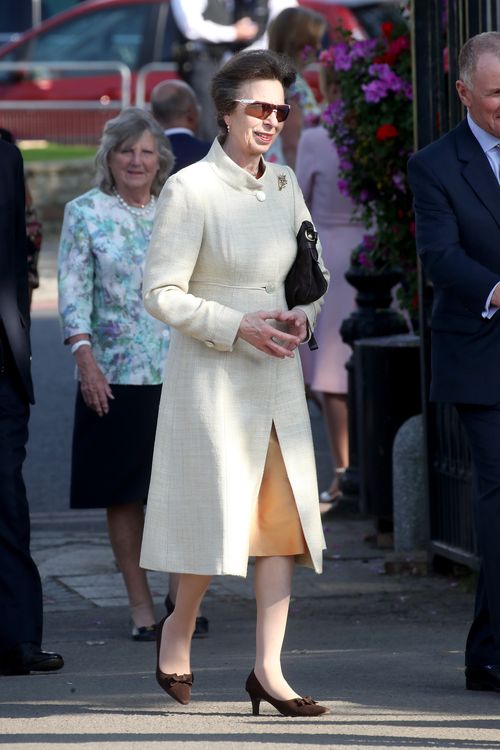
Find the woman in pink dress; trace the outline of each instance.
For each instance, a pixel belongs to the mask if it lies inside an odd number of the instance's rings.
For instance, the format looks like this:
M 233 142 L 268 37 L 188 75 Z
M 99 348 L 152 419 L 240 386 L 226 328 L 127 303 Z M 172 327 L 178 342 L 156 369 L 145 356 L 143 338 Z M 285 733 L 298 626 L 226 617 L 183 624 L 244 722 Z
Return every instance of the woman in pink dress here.
M 305 381 L 312 391 L 317 392 L 320 397 L 335 470 L 330 487 L 321 493 L 320 500 L 326 503 L 334 503 L 340 493 L 338 486 L 338 479 L 348 463 L 347 386 L 347 372 L 345 366 L 351 355 L 351 349 L 342 341 L 339 330 L 343 320 L 351 313 L 355 306 L 355 290 L 347 282 L 344 275 L 350 264 L 351 251 L 361 242 L 365 230 L 360 224 L 352 221 L 353 203 L 339 191 L 338 184 L 339 157 L 334 144 L 323 125 L 303 130 L 298 147 L 296 169 L 297 177 L 321 240 L 325 264 L 329 270 L 333 280 L 331 293 L 326 295 L 325 301 L 315 334 L 319 347 L 317 351 L 311 352 L 302 347 L 301 354 Z M 321 84 L 325 98 L 329 104 L 338 98 L 338 89 L 331 70 L 321 69 Z

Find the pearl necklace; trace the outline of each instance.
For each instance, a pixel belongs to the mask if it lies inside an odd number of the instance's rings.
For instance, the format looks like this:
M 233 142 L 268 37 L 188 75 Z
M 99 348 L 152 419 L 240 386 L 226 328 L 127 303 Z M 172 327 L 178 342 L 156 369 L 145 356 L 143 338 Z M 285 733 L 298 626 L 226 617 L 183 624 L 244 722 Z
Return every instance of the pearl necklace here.
M 147 204 L 142 205 L 139 207 L 134 207 L 129 205 L 122 197 L 114 187 L 113 189 L 113 193 L 122 207 L 126 209 L 130 213 L 135 216 L 142 217 L 150 213 L 153 209 L 156 203 L 156 197 L 152 194 Z

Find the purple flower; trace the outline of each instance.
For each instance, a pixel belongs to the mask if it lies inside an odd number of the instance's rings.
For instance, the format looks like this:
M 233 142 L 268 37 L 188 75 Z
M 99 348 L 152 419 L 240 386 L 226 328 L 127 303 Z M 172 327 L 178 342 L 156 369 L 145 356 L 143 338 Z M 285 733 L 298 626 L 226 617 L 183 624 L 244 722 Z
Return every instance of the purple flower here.
M 378 43 L 377 39 L 371 39 L 369 40 L 359 40 L 355 41 L 352 45 L 351 51 L 351 55 L 352 59 L 364 59 L 368 57 L 373 53 L 376 48 Z
M 328 126 L 341 124 L 344 112 L 341 100 L 337 100 L 337 101 L 330 103 L 323 111 L 320 118 L 324 124 Z
M 406 188 L 405 177 L 402 172 L 396 172 L 392 177 L 392 181 L 395 187 L 401 192 L 406 192 Z
M 394 73 L 389 65 L 385 63 L 375 63 L 369 66 L 368 71 L 371 75 L 387 82 L 390 83 L 393 77 L 402 80 Z
M 311 45 L 305 45 L 301 51 L 300 50 L 300 55 L 302 62 L 308 62 L 314 55 L 315 57 L 316 49 Z
M 356 260 L 358 265 L 366 270 L 371 271 L 375 269 L 375 265 L 372 259 L 367 252 L 362 250 L 357 253 Z
M 369 103 L 376 103 L 387 96 L 390 91 L 397 93 L 402 92 L 407 98 L 411 98 L 411 85 L 398 76 L 386 63 L 381 64 L 373 64 L 369 66 L 368 71 L 375 79 L 369 83 L 361 85 L 365 95 L 365 100 Z
M 341 159 L 339 162 L 339 169 L 343 171 L 350 171 L 352 168 L 352 162 L 349 162 L 351 161 L 345 159 Z
M 337 184 L 340 193 L 346 197 L 350 197 L 349 186 L 347 181 L 346 180 L 340 179 Z
M 376 245 L 376 240 L 374 236 L 373 235 L 365 234 L 364 236 L 363 234 L 362 244 L 367 250 L 371 250 L 375 249 Z
M 365 203 L 369 201 L 371 196 L 369 191 L 365 189 L 362 189 L 359 194 L 359 202 L 361 203 Z
M 404 82 L 404 84 L 402 90 L 404 95 L 411 101 L 413 100 L 413 88 L 411 82 Z
M 365 95 L 365 101 L 368 103 L 376 103 L 386 97 L 388 92 L 388 88 L 385 82 L 378 80 L 374 80 L 367 84 L 362 84 L 361 87 Z
M 334 67 L 337 70 L 349 71 L 352 66 L 352 61 L 351 56 L 348 45 L 344 43 L 339 43 L 333 47 Z

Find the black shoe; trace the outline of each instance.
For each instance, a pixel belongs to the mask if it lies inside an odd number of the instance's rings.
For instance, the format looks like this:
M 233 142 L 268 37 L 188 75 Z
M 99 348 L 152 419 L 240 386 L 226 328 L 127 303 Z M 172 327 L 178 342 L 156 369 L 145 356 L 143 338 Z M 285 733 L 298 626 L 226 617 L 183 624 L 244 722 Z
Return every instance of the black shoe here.
M 193 638 L 204 638 L 208 636 L 209 626 L 209 622 L 207 618 L 203 616 L 196 617 L 195 629 L 193 633 Z M 168 594 L 167 595 L 164 601 L 165 608 L 168 616 L 174 611 L 175 605 Z
M 27 675 L 31 672 L 40 672 L 55 671 L 61 669 L 64 665 L 63 657 L 57 653 L 44 651 L 36 643 L 21 643 L 9 651 L 3 658 L 0 664 L 0 673 L 4 675 Z
M 207 618 L 203 616 L 196 617 L 195 629 L 193 633 L 193 638 L 204 638 L 208 636 L 209 626 L 209 622 Z
M 471 690 L 493 691 L 500 692 L 500 665 L 486 665 L 484 666 L 466 666 L 465 670 L 466 682 L 466 689 Z
M 156 624 L 148 626 L 143 626 L 139 627 L 132 623 L 131 634 L 132 640 L 140 642 L 147 642 L 156 641 Z

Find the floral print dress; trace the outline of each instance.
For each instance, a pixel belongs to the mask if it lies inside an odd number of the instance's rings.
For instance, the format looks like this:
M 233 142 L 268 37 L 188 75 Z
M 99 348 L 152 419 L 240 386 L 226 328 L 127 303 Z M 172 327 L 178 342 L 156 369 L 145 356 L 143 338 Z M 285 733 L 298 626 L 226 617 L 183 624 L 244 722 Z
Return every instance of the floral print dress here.
M 155 385 L 162 383 L 164 363 L 169 344 L 169 329 L 146 312 L 142 299 L 143 269 L 155 212 L 149 207 L 132 213 L 119 203 L 117 198 L 94 188 L 66 205 L 59 252 L 59 305 L 64 341 L 76 334 L 86 333 L 91 335 L 93 353 L 97 363 L 110 383 L 124 385 Z

